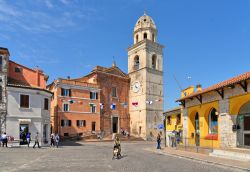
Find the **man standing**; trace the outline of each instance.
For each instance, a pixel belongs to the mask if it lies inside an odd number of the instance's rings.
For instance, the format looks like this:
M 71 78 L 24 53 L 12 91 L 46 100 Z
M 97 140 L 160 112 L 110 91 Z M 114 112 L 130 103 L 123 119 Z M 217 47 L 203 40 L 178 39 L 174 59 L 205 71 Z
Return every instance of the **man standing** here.
M 158 134 L 157 139 L 157 149 L 161 149 L 161 145 L 160 147 L 161 143 L 161 136 L 162 135 Z
M 35 143 L 33 147 L 34 149 L 37 143 L 38 147 L 38 148 L 42 148 L 39 146 L 39 138 L 38 140 L 39 136 L 39 133 L 37 131 L 35 138 Z
M 26 140 L 29 148 L 30 143 L 31 133 L 29 131 L 26 135 Z
M 7 136 L 5 131 L 4 134 L 3 133 L 1 137 L 2 139 L 3 148 L 5 144 L 7 148 L 7 143 L 8 141 Z

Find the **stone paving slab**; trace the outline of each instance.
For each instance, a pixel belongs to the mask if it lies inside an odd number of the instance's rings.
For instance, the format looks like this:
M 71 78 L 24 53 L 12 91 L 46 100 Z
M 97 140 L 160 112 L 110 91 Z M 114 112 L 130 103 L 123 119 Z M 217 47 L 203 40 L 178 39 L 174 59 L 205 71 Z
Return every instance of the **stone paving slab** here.
M 167 155 L 171 155 L 185 158 L 190 159 L 197 161 L 204 162 L 212 164 L 220 165 L 229 167 L 246 171 L 250 171 L 250 162 L 245 162 L 233 160 L 216 157 L 213 157 L 206 154 L 196 153 L 182 150 L 178 150 L 171 148 L 164 148 L 160 150 L 156 150 L 155 148 L 151 149 L 155 152 L 162 153 Z M 149 150 L 148 148 L 147 150 Z

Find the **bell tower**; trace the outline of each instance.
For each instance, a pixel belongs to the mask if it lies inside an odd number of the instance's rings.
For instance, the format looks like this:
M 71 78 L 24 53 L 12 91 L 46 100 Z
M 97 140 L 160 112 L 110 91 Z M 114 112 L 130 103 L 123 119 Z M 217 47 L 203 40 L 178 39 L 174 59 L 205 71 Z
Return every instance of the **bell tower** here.
M 158 32 L 155 23 L 151 17 L 144 13 L 144 15 L 139 18 L 135 25 L 133 35 L 134 40 L 134 44 L 128 48 L 128 72 L 131 79 L 130 85 L 129 98 L 129 106 L 131 135 L 144 138 L 145 140 L 149 140 L 157 136 L 158 130 L 158 125 L 163 123 L 163 55 L 163 46 L 157 42 L 157 36 Z

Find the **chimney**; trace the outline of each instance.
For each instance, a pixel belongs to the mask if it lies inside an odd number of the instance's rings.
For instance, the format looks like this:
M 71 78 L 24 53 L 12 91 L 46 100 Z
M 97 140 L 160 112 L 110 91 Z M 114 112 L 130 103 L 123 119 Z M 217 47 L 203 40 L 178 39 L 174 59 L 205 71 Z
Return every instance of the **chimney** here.
M 197 84 L 196 87 L 196 92 L 202 91 L 202 85 L 201 84 Z

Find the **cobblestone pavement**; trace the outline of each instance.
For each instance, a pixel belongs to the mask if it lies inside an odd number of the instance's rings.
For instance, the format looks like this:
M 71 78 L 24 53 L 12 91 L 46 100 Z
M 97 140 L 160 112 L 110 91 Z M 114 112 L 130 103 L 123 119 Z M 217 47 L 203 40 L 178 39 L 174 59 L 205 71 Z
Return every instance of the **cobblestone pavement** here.
M 0 148 L 0 171 L 6 171 L 8 172 L 17 171 L 68 171 L 101 172 L 163 172 L 167 171 L 172 172 L 213 172 L 230 172 L 235 170 L 217 166 L 206 164 L 184 159 L 156 153 L 145 150 L 149 148 L 155 149 L 153 144 L 146 142 L 122 142 L 122 153 L 123 157 L 119 160 L 112 160 L 112 142 L 93 142 L 91 143 L 87 143 L 62 146 L 58 148 L 43 148 L 39 149 L 27 148 Z

